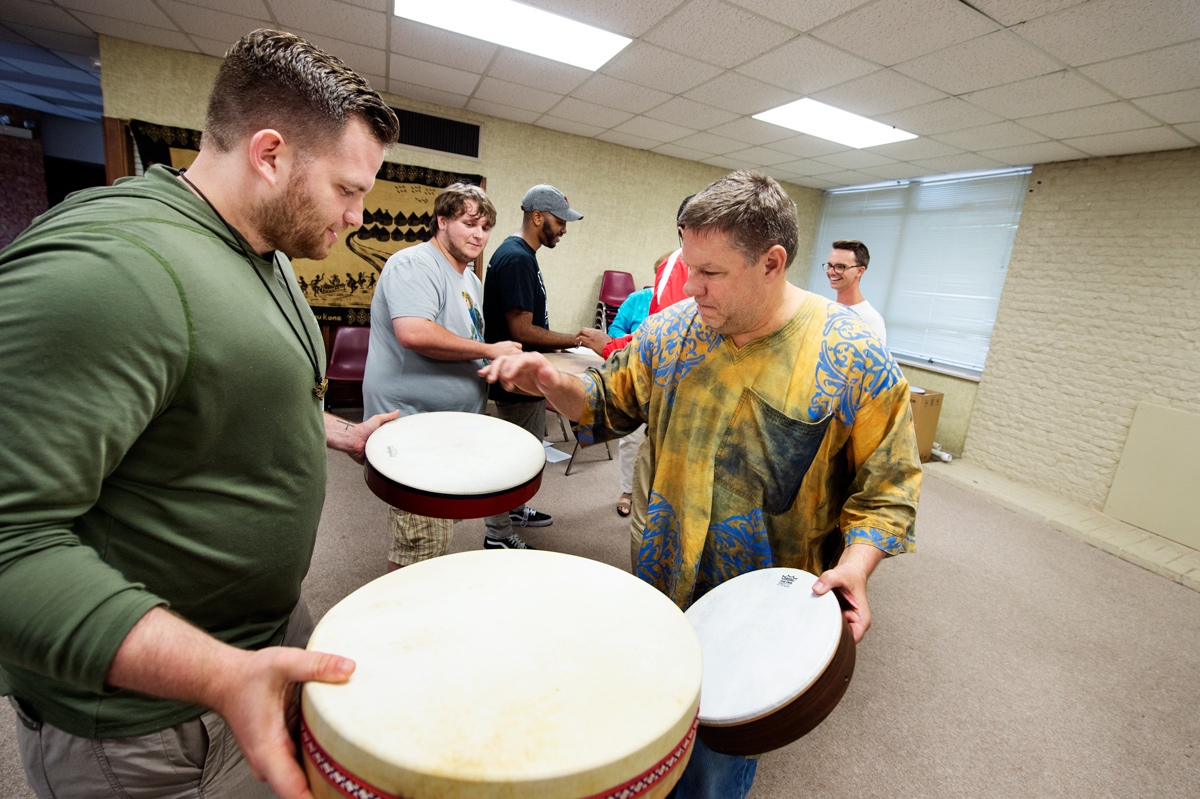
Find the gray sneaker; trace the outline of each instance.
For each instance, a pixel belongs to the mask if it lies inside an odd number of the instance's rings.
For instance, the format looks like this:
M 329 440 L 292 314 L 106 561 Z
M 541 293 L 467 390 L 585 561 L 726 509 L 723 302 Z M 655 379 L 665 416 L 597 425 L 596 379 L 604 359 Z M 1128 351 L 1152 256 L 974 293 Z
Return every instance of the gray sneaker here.
M 515 532 L 506 538 L 494 538 L 490 536 L 485 536 L 484 549 L 508 549 L 531 550 L 535 549 L 524 542 Z

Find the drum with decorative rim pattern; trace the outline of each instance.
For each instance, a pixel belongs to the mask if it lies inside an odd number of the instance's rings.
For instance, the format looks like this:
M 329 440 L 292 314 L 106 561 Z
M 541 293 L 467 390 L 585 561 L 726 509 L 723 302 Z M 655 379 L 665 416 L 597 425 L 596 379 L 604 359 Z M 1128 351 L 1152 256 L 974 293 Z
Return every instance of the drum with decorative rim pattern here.
M 818 596 L 811 591 L 817 577 L 800 569 L 773 568 L 744 573 L 712 589 L 692 605 L 686 613 L 703 646 L 704 669 L 699 736 L 708 748 L 724 754 L 751 756 L 781 748 L 808 733 L 827 717 L 842 697 L 852 676 L 855 660 L 855 644 L 834 591 Z
M 459 412 L 436 412 L 411 415 L 385 423 L 367 439 L 365 473 L 367 485 L 376 495 L 393 506 L 426 517 L 461 519 L 482 518 L 515 509 L 534 496 L 539 488 L 545 463 L 545 450 L 541 441 L 525 430 L 509 422 L 485 415 Z
M 700 642 L 681 611 L 656 589 L 619 569 L 588 559 L 544 551 L 480 550 L 420 562 L 378 579 L 340 601 L 317 625 L 308 648 L 353 658 L 357 668 L 345 685 L 307 683 L 303 689 L 301 742 L 310 785 L 317 799 L 663 799 L 676 783 L 692 752 L 703 671 Z

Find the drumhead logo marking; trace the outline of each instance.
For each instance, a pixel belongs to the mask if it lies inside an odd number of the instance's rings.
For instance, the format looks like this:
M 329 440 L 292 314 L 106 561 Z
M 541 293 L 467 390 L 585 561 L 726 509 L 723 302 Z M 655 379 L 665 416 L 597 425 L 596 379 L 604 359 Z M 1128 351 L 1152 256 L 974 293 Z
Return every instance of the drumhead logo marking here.
M 389 456 L 393 458 L 396 458 L 400 455 L 396 447 L 392 445 L 387 445 L 386 449 Z
M 782 576 L 779 581 L 778 585 L 782 587 L 790 587 L 796 581 L 797 577 L 796 575 L 787 574 Z

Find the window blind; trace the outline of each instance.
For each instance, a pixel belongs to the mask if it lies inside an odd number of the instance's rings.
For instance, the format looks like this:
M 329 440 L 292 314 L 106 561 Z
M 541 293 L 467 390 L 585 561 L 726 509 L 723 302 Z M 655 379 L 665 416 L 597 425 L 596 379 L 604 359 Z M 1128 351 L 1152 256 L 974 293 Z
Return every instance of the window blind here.
M 832 299 L 836 297 L 822 269 L 834 240 L 859 239 L 867 245 L 872 257 L 859 285 L 864 296 L 885 319 L 889 349 L 894 353 L 929 362 L 982 371 L 1028 183 L 1029 167 L 995 172 L 952 175 L 827 191 L 805 287 Z

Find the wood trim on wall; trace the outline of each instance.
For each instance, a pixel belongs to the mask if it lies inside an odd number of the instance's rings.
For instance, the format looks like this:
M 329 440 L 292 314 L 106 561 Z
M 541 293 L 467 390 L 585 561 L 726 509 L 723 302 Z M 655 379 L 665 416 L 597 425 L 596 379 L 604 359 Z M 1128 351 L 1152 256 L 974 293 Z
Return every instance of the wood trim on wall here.
M 102 120 L 102 124 L 105 158 L 106 182 L 111 186 L 118 178 L 134 175 L 134 162 L 131 137 L 129 133 L 129 120 L 113 118 L 105 116 Z

